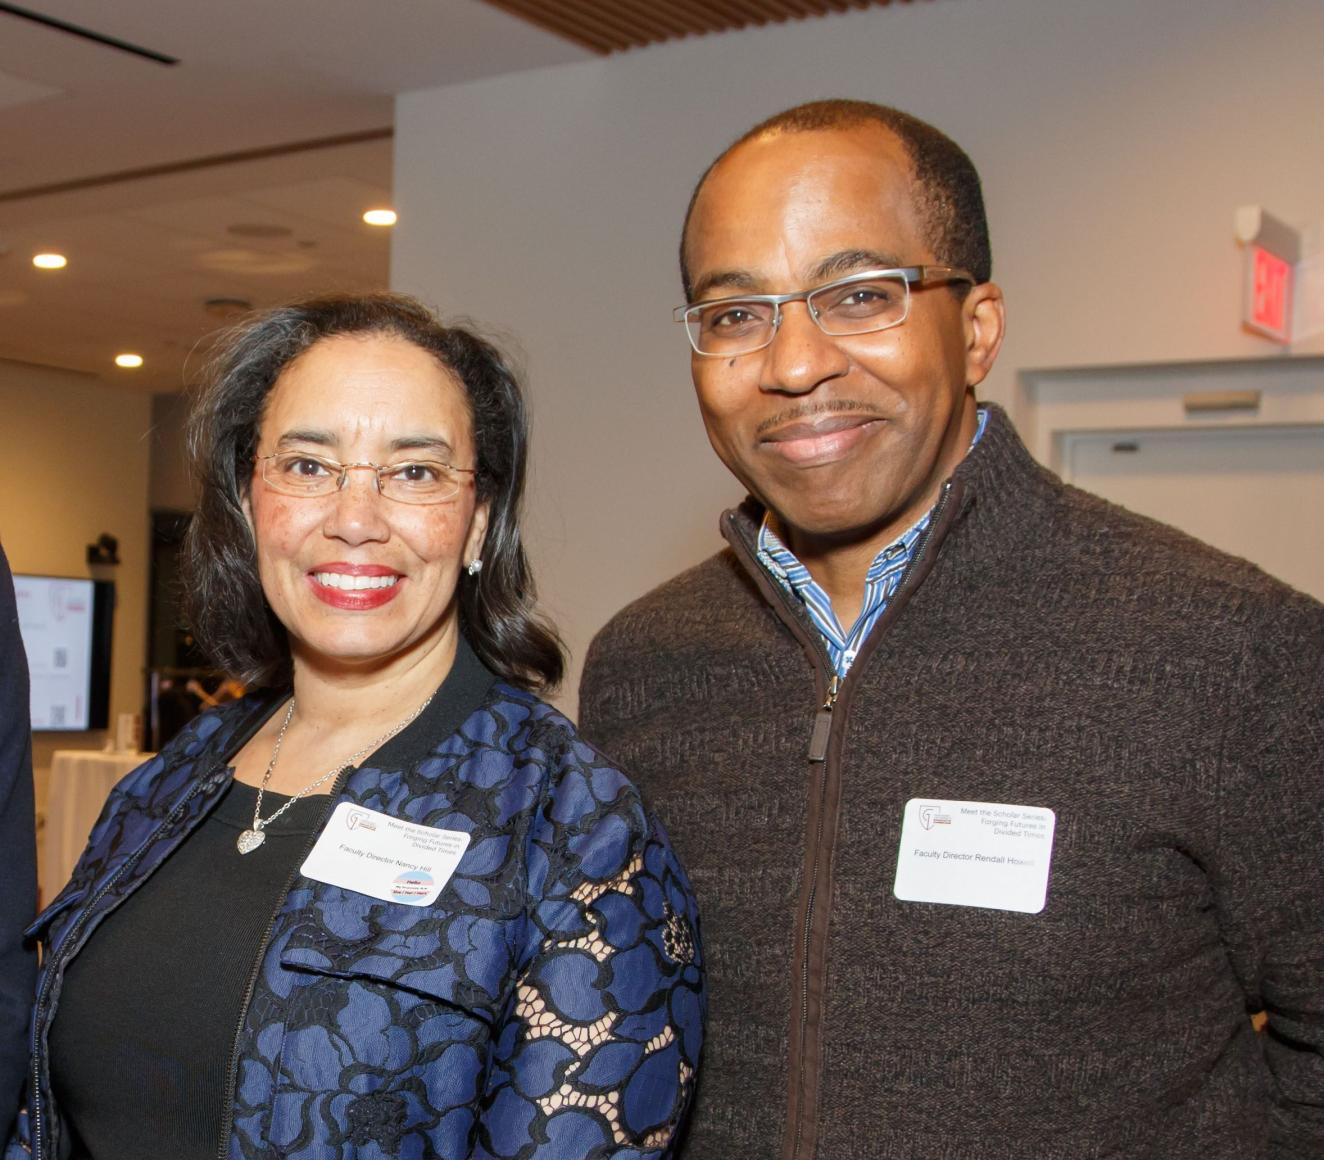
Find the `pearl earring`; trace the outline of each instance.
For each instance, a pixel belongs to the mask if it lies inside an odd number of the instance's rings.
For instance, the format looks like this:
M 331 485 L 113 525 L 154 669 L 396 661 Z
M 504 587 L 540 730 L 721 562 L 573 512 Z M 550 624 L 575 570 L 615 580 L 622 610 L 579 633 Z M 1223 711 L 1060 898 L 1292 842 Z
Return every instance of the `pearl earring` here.
M 483 563 L 481 559 L 476 558 L 467 565 L 466 570 L 469 576 L 473 577 L 478 575 L 481 571 L 483 567 Z

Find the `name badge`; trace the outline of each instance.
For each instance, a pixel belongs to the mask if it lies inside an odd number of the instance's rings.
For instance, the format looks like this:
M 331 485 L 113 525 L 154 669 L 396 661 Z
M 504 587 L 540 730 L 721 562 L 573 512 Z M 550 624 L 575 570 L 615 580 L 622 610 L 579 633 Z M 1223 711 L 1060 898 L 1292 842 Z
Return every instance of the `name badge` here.
M 1038 914 L 1045 906 L 1055 827 L 1055 812 L 1042 807 L 914 797 L 905 805 L 893 895 L 901 900 L 999 909 Z
M 412 823 L 348 802 L 340 802 L 301 868 L 303 876 L 380 899 L 412 906 L 426 906 L 434 902 L 454 872 L 469 843 L 470 835 L 461 831 L 439 829 Z

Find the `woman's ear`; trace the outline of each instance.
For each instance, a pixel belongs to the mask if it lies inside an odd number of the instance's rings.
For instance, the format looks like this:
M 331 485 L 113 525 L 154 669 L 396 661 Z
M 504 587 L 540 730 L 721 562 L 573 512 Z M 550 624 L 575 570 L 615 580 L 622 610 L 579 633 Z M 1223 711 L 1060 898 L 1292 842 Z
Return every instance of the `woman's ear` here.
M 465 542 L 463 554 L 460 563 L 463 568 L 475 560 L 481 559 L 488 523 L 490 508 L 490 501 L 484 501 L 476 505 Z

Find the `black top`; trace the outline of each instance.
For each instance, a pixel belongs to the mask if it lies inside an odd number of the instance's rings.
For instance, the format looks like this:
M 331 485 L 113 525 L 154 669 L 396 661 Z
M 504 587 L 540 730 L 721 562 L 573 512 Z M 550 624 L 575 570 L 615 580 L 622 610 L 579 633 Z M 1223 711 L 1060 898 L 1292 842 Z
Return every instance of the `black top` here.
M 299 800 L 267 829 L 264 845 L 244 856 L 234 845 L 239 833 L 251 826 L 257 789 L 235 781 L 195 831 L 95 931 L 65 970 L 58 1012 L 51 1025 L 49 1051 L 54 1097 L 74 1143 L 73 1160 L 209 1160 L 218 1154 L 226 1084 L 245 993 L 272 918 L 328 810 L 326 794 Z M 453 667 L 424 713 L 363 763 L 383 766 L 416 764 L 481 705 L 495 679 L 462 638 Z M 232 741 L 232 757 L 285 701 L 282 694 L 255 702 L 252 716 Z M 289 798 L 266 792 L 261 813 L 267 818 Z
M 0 548 L 0 1122 L 0 1139 L 7 1139 L 19 1102 L 19 1093 L 28 1056 L 27 1026 L 32 1004 L 36 964 L 35 953 L 22 945 L 21 932 L 34 916 L 36 898 L 35 845 L 28 668 L 18 625 L 15 595 L 8 564 Z

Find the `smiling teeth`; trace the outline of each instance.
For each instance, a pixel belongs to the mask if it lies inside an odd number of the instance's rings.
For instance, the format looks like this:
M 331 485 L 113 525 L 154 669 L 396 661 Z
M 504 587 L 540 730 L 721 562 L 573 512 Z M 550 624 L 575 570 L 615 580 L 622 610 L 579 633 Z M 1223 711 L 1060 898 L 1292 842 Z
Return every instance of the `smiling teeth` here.
M 355 576 L 337 573 L 314 573 L 316 582 L 322 585 L 340 590 L 353 591 L 390 588 L 396 584 L 400 577 L 391 575 L 375 576 Z

